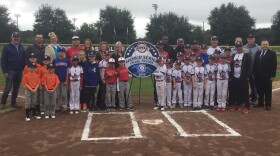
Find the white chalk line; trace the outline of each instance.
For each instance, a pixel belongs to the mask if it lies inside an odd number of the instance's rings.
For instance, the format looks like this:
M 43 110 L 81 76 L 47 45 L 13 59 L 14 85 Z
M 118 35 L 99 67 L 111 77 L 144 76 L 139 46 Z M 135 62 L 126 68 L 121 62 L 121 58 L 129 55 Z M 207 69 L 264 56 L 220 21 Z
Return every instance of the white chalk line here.
M 84 128 L 81 139 L 83 141 L 93 141 L 110 140 L 120 140 L 133 139 L 137 139 L 144 138 L 141 134 L 141 132 L 138 124 L 135 118 L 134 113 L 135 112 L 109 112 L 107 113 L 89 113 Z M 111 137 L 97 137 L 89 138 L 90 127 L 90 123 L 91 125 L 93 115 L 107 115 L 105 114 L 110 114 L 125 115 L 129 115 L 132 122 L 133 129 L 134 135 L 135 136 L 129 136 Z
M 231 136 L 233 137 L 242 136 L 224 123 L 219 120 L 215 117 L 204 110 L 199 110 L 201 111 L 178 111 L 166 112 L 162 112 L 162 113 L 168 120 L 177 130 L 179 132 L 180 136 L 185 137 L 192 137 L 209 136 L 215 137 L 222 136 Z M 230 134 L 190 134 L 186 133 L 183 129 L 169 114 L 182 113 L 188 113 L 186 112 L 195 113 L 202 113 L 214 121 L 226 130 Z
M 280 88 L 276 88 L 271 91 L 274 92 L 280 90 Z

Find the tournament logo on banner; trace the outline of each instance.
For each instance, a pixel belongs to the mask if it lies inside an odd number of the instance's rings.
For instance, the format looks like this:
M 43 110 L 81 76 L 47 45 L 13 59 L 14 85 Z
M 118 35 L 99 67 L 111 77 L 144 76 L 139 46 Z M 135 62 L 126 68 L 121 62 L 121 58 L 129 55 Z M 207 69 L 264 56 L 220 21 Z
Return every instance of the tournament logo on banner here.
M 124 57 L 125 59 L 125 64 L 131 74 L 137 77 L 147 77 L 151 75 L 156 69 L 157 65 L 156 61 L 159 56 L 159 53 L 156 47 L 152 44 L 148 42 L 143 41 L 139 41 L 132 44 L 126 49 Z

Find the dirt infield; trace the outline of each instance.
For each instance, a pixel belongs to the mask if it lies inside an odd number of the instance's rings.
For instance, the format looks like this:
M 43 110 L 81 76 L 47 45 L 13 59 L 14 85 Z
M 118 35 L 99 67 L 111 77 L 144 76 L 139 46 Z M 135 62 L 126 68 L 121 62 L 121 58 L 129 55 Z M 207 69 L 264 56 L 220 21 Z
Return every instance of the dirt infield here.
M 160 111 L 156 111 L 152 110 L 152 96 L 142 96 L 140 105 L 136 104 L 134 113 L 135 119 L 139 126 L 140 132 L 143 138 L 119 140 L 82 141 L 81 139 L 88 117 L 88 113 L 81 113 L 77 115 L 57 114 L 57 119 L 50 119 L 32 120 L 28 123 L 24 121 L 24 109 L 18 109 L 12 112 L 0 115 L 0 146 L 1 156 L 8 155 L 110 155 L 134 155 L 138 156 L 147 155 L 243 155 L 280 155 L 280 100 L 278 97 L 280 94 L 280 90 L 273 92 L 273 107 L 271 112 L 267 112 L 262 108 L 253 108 L 250 114 L 246 115 L 241 113 L 241 111 L 227 111 L 223 113 L 212 111 L 206 111 L 241 135 L 242 136 L 212 136 L 182 137 L 177 130 Z M 110 137 L 133 136 L 133 125 L 128 114 L 105 114 L 97 115 L 93 114 L 90 126 L 89 137 Z M 201 113 L 186 112 L 182 113 L 169 114 L 179 126 L 180 125 L 185 132 L 191 134 L 217 134 L 227 134 L 228 132 L 214 121 Z M 163 124 L 153 125 L 143 123 L 142 120 L 155 120 L 158 119 L 162 120 Z M 138 96 L 134 98 L 134 104 L 138 100 Z M 23 100 L 19 98 L 20 104 L 23 104 Z M 97 113 L 106 113 L 106 111 L 100 111 Z M 183 111 L 190 111 L 187 108 Z M 183 109 L 175 109 L 178 111 Z

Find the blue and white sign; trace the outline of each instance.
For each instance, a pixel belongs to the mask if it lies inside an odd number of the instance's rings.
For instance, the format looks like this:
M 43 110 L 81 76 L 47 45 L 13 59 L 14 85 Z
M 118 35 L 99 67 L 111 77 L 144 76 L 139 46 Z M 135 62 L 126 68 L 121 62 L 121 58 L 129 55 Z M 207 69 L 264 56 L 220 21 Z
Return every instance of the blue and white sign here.
M 159 56 L 159 53 L 156 47 L 152 44 L 148 42 L 144 41 L 139 41 L 130 45 L 126 50 L 124 56 L 125 60 L 125 64 L 131 74 L 137 77 L 147 77 L 151 75 L 156 69 L 157 65 L 156 61 Z

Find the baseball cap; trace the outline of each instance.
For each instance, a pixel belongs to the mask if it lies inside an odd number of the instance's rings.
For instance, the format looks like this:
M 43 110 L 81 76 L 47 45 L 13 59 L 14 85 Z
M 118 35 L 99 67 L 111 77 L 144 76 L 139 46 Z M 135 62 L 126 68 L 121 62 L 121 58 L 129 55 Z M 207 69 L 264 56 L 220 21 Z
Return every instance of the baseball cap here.
M 161 40 L 157 42 L 157 45 L 164 45 L 163 40 L 162 42 Z
M 196 56 L 196 61 L 202 61 L 202 57 L 198 56 L 197 58 Z
M 88 53 L 88 57 L 91 57 L 96 56 L 96 52 L 95 51 L 91 51 Z
M 157 59 L 157 61 L 161 61 L 165 60 L 163 56 L 159 56 Z
M 183 46 L 187 49 L 190 49 L 191 47 L 191 45 L 190 44 L 186 44 Z
M 108 55 L 106 56 L 110 55 L 110 53 L 107 49 L 104 53 L 104 55 Z
M 181 64 L 181 61 L 180 60 L 176 60 L 175 63 L 175 65 L 177 65 Z
M 184 42 L 184 39 L 182 38 L 178 38 L 177 41 L 179 43 Z
M 248 34 L 247 38 L 254 38 L 256 37 L 252 34 Z
M 224 53 L 223 52 L 220 56 L 220 58 L 224 58 L 223 59 L 227 58 L 227 55 Z
M 193 44 L 198 44 L 200 43 L 196 40 L 195 40 L 190 44 L 195 45 Z
M 47 65 L 47 69 L 52 68 L 54 68 L 55 67 L 53 63 L 51 63 Z
M 78 36 L 74 36 L 73 35 L 72 40 L 78 39 L 79 41 L 79 37 Z
M 211 40 L 217 39 L 218 41 L 218 37 L 217 36 L 213 36 L 212 35 Z
M 190 56 L 188 55 L 187 55 L 183 58 L 186 60 L 190 60 Z
M 125 61 L 125 58 L 124 57 L 120 57 L 119 59 L 118 57 L 118 62 Z
M 209 55 L 208 59 L 215 59 L 214 55 Z
M 31 53 L 28 57 L 29 58 L 33 57 L 37 58 L 36 54 L 35 53 Z
M 20 37 L 20 33 L 18 32 L 13 32 L 12 35 L 12 37 Z
M 65 47 L 59 46 L 57 48 L 58 53 L 59 52 L 65 52 L 66 51 Z
M 181 52 L 177 52 L 177 56 L 176 54 L 177 58 L 178 56 L 182 56 L 185 55 Z
M 45 55 L 42 60 L 50 60 L 50 56 L 46 55 Z
M 30 68 L 37 68 L 37 67 L 36 63 L 29 63 L 27 66 Z
M 235 46 L 238 47 L 243 46 L 243 43 L 238 41 L 238 42 L 235 43 Z
M 219 53 L 220 55 L 221 51 L 219 49 L 215 49 L 214 53 Z
M 201 49 L 208 49 L 208 46 L 204 44 L 202 44 L 201 47 Z
M 74 61 L 75 60 L 79 60 L 79 57 L 77 56 L 73 56 L 71 60 Z
M 228 47 L 225 47 L 224 51 L 231 51 L 231 48 L 227 46 Z
M 196 56 L 196 53 L 195 52 L 191 52 L 190 56 Z
M 166 59 L 166 63 L 172 63 L 173 62 L 172 59 Z
M 108 62 L 111 63 L 115 63 L 115 59 L 111 58 L 110 58 Z

